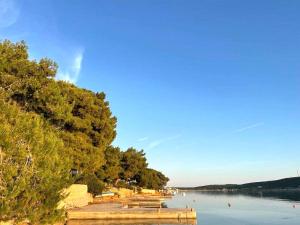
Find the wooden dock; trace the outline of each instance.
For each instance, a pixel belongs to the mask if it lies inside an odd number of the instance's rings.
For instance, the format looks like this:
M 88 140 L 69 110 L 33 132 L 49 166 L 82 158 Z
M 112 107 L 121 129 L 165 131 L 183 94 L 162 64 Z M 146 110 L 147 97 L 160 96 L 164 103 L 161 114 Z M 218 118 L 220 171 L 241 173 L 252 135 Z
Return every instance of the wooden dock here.
M 69 220 L 99 220 L 106 219 L 104 220 L 115 219 L 173 219 L 177 220 L 190 219 L 196 219 L 196 211 L 191 208 L 178 209 L 168 208 L 123 208 L 121 204 L 114 204 L 108 203 L 106 204 L 94 204 L 86 206 L 81 208 L 73 209 L 69 210 L 67 214 Z

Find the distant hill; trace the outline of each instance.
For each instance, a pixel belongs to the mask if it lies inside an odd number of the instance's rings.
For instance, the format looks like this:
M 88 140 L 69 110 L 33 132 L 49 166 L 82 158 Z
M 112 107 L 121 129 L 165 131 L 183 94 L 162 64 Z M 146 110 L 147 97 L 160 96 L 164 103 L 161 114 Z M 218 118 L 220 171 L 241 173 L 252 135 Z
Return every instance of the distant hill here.
M 192 187 L 179 188 L 179 189 L 192 190 L 215 191 L 222 191 L 226 190 L 231 191 L 237 190 L 235 191 L 244 190 L 257 190 L 261 189 L 266 190 L 272 190 L 281 189 L 279 190 L 286 189 L 298 189 L 298 187 L 300 191 L 300 177 L 293 177 L 289 178 L 286 178 L 277 180 L 269 181 L 257 182 L 241 184 L 242 185 L 236 184 L 215 185 L 208 185 L 204 186 Z

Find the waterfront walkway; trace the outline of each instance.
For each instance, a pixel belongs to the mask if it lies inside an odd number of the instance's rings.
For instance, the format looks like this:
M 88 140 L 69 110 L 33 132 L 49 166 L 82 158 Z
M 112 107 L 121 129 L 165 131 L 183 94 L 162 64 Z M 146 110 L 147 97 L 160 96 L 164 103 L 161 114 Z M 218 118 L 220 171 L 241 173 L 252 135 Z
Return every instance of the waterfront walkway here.
M 94 204 L 79 208 L 68 210 L 68 220 L 79 220 L 112 219 L 178 219 L 176 220 L 185 219 L 196 219 L 196 213 L 194 209 L 188 208 L 179 209 L 171 208 L 126 208 L 122 207 L 122 204 L 116 203 L 106 203 L 102 204 Z

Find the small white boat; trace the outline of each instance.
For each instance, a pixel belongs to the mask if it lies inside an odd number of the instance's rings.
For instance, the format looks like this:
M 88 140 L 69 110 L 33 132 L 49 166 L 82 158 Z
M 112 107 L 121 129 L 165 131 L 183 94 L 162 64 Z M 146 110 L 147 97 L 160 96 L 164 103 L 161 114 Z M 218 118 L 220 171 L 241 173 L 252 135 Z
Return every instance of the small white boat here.
M 102 194 L 94 196 L 97 197 L 106 197 L 110 196 L 111 197 L 115 195 L 115 193 L 109 191 L 105 192 L 102 192 Z
M 182 192 L 182 196 L 186 196 L 186 193 L 184 192 Z

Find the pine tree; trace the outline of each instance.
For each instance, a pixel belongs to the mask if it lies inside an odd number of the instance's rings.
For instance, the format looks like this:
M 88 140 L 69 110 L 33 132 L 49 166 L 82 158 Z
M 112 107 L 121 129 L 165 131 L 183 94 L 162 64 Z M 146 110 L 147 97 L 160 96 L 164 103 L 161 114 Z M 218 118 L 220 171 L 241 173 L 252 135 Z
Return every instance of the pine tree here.
M 53 223 L 62 218 L 63 214 L 63 210 L 57 210 L 57 203 L 63 198 L 62 190 L 70 184 L 69 175 L 70 166 L 69 162 L 65 160 L 62 149 L 64 148 L 63 142 L 59 139 L 59 135 L 45 122 L 37 114 L 23 112 L 14 104 L 5 100 L 5 96 L 0 89 L 0 183 L 0 220 L 13 220 L 18 221 L 27 219 L 33 224 Z

